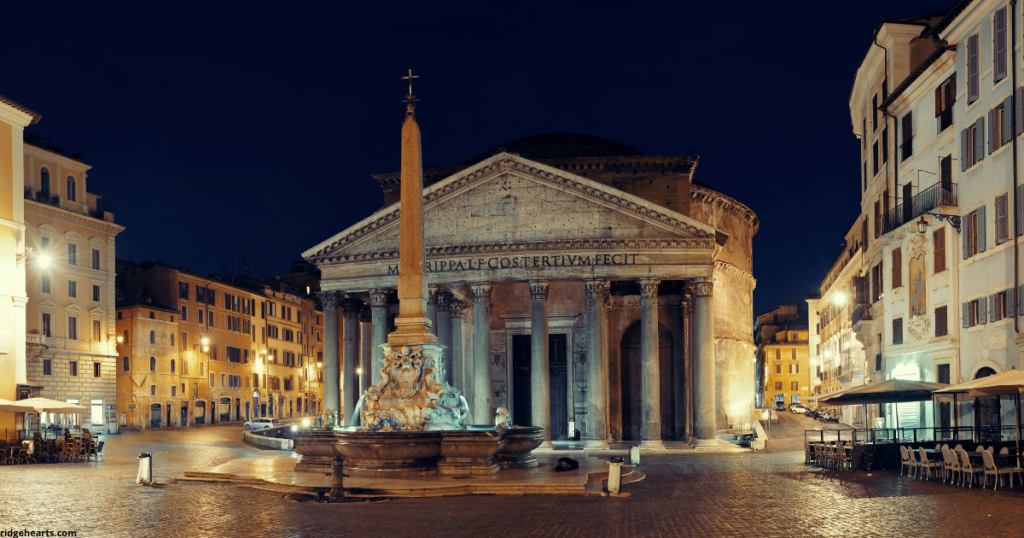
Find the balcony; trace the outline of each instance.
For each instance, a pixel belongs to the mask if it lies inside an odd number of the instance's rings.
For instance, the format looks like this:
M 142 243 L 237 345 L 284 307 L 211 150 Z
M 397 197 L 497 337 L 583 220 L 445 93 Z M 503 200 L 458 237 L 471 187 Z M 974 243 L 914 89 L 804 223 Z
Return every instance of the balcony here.
M 59 207 L 60 207 L 61 196 L 52 196 L 45 192 L 39 191 L 35 191 L 31 188 L 26 187 L 24 193 L 24 198 L 30 200 Z
M 898 205 L 884 216 L 883 233 L 889 233 L 910 222 L 925 213 L 940 207 L 957 207 L 957 197 L 956 184 L 950 183 L 944 184 L 938 183 L 922 191 L 903 203 Z
M 853 310 L 851 314 L 851 324 L 854 325 L 861 321 L 871 321 L 872 319 L 870 309 L 872 305 L 864 304 L 858 304 Z

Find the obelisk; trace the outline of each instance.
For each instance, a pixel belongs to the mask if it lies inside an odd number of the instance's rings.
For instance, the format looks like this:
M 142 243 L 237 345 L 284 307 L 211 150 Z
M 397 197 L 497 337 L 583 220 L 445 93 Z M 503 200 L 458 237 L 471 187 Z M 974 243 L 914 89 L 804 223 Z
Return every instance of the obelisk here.
M 414 109 L 415 98 L 411 90 L 411 77 L 410 90 L 407 99 L 407 110 L 402 130 L 400 212 L 400 251 L 398 285 L 399 315 L 395 320 L 396 330 L 388 336 L 388 344 L 392 347 L 410 345 L 437 344 L 437 337 L 430 332 L 431 324 L 426 315 L 427 298 L 423 267 L 422 189 L 423 185 L 420 129 L 416 120 Z

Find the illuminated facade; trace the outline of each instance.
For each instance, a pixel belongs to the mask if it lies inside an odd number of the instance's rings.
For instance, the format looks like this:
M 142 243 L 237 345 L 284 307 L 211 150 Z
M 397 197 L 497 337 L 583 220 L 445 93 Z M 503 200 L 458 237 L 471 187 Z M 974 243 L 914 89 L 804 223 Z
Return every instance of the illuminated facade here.
M 759 407 L 770 406 L 778 403 L 789 404 L 802 402 L 811 395 L 812 381 L 816 376 L 811 368 L 808 341 L 808 316 L 799 303 L 779 303 L 779 309 L 759 315 L 755 323 L 755 343 L 757 347 L 757 361 L 759 377 L 763 382 L 760 387 Z

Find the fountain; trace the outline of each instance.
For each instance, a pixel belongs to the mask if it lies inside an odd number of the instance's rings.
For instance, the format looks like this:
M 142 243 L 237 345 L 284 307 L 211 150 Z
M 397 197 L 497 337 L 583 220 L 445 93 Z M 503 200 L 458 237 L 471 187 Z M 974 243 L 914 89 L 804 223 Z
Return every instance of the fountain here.
M 335 426 L 325 413 L 325 429 L 301 433 L 295 440 L 295 451 L 301 455 L 296 470 L 330 467 L 333 457 L 344 459 L 344 472 L 351 477 L 404 478 L 432 475 L 489 475 L 504 469 L 537 467 L 537 460 L 529 453 L 544 441 L 543 429 L 538 427 L 512 427 L 507 418 L 499 417 L 495 425 L 466 426 L 469 408 L 459 391 L 445 382 L 441 353 L 444 348 L 430 331 L 430 322 L 426 317 L 426 291 L 423 273 L 422 172 L 420 131 L 415 117 L 411 70 L 406 116 L 402 131 L 400 251 L 398 280 L 399 314 L 395 321 L 396 330 L 388 336 L 380 371 L 382 379 L 365 391 L 356 406 L 362 426 Z

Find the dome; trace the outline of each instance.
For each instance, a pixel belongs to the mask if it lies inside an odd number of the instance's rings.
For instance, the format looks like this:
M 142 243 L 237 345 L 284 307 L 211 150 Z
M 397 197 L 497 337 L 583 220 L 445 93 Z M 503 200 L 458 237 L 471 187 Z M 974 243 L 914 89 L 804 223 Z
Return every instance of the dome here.
M 494 147 L 459 164 L 472 165 L 501 152 L 517 154 L 528 159 L 538 161 L 542 160 L 593 157 L 632 156 L 644 155 L 642 152 L 620 143 L 594 136 L 576 133 L 547 133 L 520 138 Z

